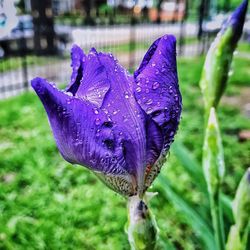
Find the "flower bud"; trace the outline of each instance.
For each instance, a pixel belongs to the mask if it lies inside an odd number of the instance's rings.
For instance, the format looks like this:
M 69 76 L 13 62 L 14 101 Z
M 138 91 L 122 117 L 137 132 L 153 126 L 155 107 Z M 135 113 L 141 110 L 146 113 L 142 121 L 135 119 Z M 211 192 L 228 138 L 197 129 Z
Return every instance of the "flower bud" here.
M 244 0 L 240 6 L 236 9 L 225 23 L 215 39 L 211 45 L 207 54 L 205 62 L 203 69 L 200 85 L 203 95 L 206 110 L 209 111 L 212 106 L 216 108 L 225 89 L 228 77 L 230 73 L 231 63 L 233 57 L 233 53 L 241 36 L 243 28 L 248 2 L 247 0 Z
M 225 171 L 224 161 L 224 157 L 222 144 L 216 113 L 214 108 L 211 108 L 205 135 L 205 139 L 203 149 L 203 169 L 208 188 L 209 193 L 213 195 L 218 193 L 219 187 Z
M 244 230 L 247 230 L 248 225 L 250 225 L 250 175 L 250 168 L 248 168 L 246 172 L 242 178 L 238 187 L 235 198 L 233 202 L 233 212 L 235 220 L 235 222 L 238 228 L 240 233 L 244 232 Z

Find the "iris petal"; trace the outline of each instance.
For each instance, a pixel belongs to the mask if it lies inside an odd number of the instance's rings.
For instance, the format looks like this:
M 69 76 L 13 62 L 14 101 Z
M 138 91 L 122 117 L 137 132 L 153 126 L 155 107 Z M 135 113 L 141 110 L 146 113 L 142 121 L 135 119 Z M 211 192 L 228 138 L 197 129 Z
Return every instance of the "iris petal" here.
M 144 183 L 144 173 L 146 164 L 146 143 L 145 136 L 146 138 L 145 130 L 146 114 L 142 111 L 135 98 L 133 92 L 134 80 L 132 76 L 128 74 L 112 55 L 110 55 L 99 53 L 99 58 L 101 62 L 105 67 L 110 84 L 110 90 L 105 98 L 102 108 L 107 114 L 108 119 L 112 121 L 114 125 L 113 132 L 119 135 L 118 137 L 122 144 L 123 149 L 123 153 L 128 171 L 135 181 L 135 185 L 138 192 L 142 192 Z
M 83 82 L 79 87 L 76 93 L 76 97 L 77 96 L 86 100 L 87 100 L 97 106 L 98 108 L 101 107 L 104 100 L 105 96 L 108 91 L 110 87 L 110 81 L 108 78 L 106 68 L 100 61 L 98 53 L 93 49 L 92 49 L 86 58 L 85 65 L 83 72 Z
M 54 136 L 59 150 L 63 157 L 70 163 L 83 165 L 94 171 L 99 177 L 102 176 L 102 179 L 106 179 L 110 183 L 106 183 L 116 191 L 124 195 L 131 195 L 135 192 L 131 177 L 126 170 L 126 161 L 123 159 L 122 150 L 117 149 L 115 153 L 103 143 L 109 139 L 112 140 L 108 131 L 105 132 L 105 124 L 98 124 L 96 119 L 104 121 L 106 118 L 104 113 L 100 112 L 98 115 L 99 118 L 94 119 L 95 115 L 93 111 L 94 106 L 88 102 L 84 102 L 80 99 L 68 95 L 64 92 L 59 90 L 42 78 L 36 78 L 32 81 L 32 85 L 43 104 L 47 113 Z
M 71 58 L 72 64 L 71 62 L 72 71 L 71 80 L 67 88 L 66 89 L 67 91 L 72 93 L 74 96 L 79 87 L 83 76 L 83 71 L 85 58 L 86 56 L 82 50 L 81 48 L 76 45 L 73 45 L 71 51 Z
M 177 129 L 180 117 L 182 105 L 181 100 L 181 95 L 179 91 L 176 61 L 176 41 L 174 37 L 170 35 L 165 35 L 155 41 L 146 54 L 139 68 L 134 75 L 136 84 L 134 88 L 137 101 L 140 106 L 154 122 L 147 130 L 147 138 L 150 138 L 147 148 L 147 154 L 152 156 L 147 161 L 148 171 L 146 174 L 145 181 L 149 186 L 157 175 L 161 164 L 157 164 L 167 153 L 172 142 Z M 159 138 L 162 138 L 163 142 L 162 144 Z M 147 175 L 149 179 L 147 181 Z

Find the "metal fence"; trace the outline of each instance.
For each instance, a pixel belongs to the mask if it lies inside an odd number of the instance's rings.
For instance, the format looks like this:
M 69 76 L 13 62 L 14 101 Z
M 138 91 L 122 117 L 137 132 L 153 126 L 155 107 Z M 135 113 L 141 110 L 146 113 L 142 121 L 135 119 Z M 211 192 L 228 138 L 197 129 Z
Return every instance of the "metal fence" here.
M 71 39 L 63 44 L 59 44 L 60 53 L 55 55 L 36 55 L 32 48 L 27 51 L 28 44 L 27 39 L 20 38 L 17 42 L 17 54 L 14 56 L 1 57 L 0 62 L 0 99 L 16 95 L 30 88 L 30 80 L 37 76 L 46 78 L 51 81 L 61 84 L 69 82 L 71 72 L 70 65 L 70 48 L 74 42 L 81 46 L 86 53 L 92 46 L 100 50 L 113 53 L 120 63 L 129 69 L 133 69 L 138 65 L 150 44 L 157 38 L 165 34 L 174 34 L 177 39 L 177 56 L 193 56 L 198 55 L 205 51 L 210 40 L 209 36 L 202 36 L 201 40 L 196 39 L 198 30 L 198 26 L 197 22 L 187 22 L 183 19 L 175 22 L 153 23 L 147 22 L 135 22 L 132 15 L 130 24 L 106 25 L 85 26 L 80 25 L 76 26 L 62 25 L 58 28 L 64 28 Z M 29 51 L 29 53 L 24 52 Z

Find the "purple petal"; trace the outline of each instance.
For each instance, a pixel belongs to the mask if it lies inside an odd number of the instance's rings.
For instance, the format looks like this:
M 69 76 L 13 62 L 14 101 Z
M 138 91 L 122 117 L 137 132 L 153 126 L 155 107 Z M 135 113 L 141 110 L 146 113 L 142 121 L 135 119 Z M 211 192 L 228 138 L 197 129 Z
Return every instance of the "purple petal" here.
M 66 89 L 67 91 L 72 93 L 74 96 L 79 87 L 83 76 L 83 72 L 85 57 L 86 57 L 84 53 L 80 47 L 74 44 L 71 50 L 71 58 L 72 64 L 71 62 L 72 71 L 71 80 L 67 88 Z
M 118 137 L 122 144 L 123 152 L 126 164 L 127 164 L 127 170 L 134 178 L 137 191 L 141 193 L 143 189 L 144 175 L 146 164 L 146 157 L 145 122 L 146 124 L 145 114 L 141 109 L 136 100 L 133 94 L 134 79 L 118 63 L 110 53 L 110 55 L 99 53 L 99 57 L 100 61 L 105 67 L 108 79 L 110 83 L 110 90 L 107 94 L 101 108 L 106 114 L 108 119 L 114 124 L 113 131 Z
M 160 155 L 165 156 L 172 142 L 178 126 L 182 107 L 182 100 L 178 84 L 176 60 L 176 41 L 174 36 L 166 35 L 155 41 L 146 54 L 139 68 L 134 74 L 136 83 L 134 89 L 137 102 L 146 113 L 154 122 L 154 127 L 148 128 L 147 138 L 151 138 L 147 146 L 147 154 L 152 155 L 150 162 L 147 163 L 151 170 L 149 171 L 154 171 L 154 164 Z M 157 167 L 154 177 L 156 176 L 159 170 Z M 163 143 L 159 140 L 162 136 Z M 159 145 L 156 148 L 155 145 Z
M 97 116 L 95 106 L 88 102 L 84 102 L 80 99 L 70 96 L 65 92 L 59 90 L 42 78 L 36 78 L 32 80 L 32 85 L 43 104 L 48 115 L 50 123 L 59 151 L 66 160 L 71 163 L 83 165 L 89 168 L 112 188 L 116 191 L 124 195 L 131 195 L 135 193 L 134 177 L 128 172 L 128 168 L 124 158 L 123 147 L 118 143 L 121 141 L 117 134 L 117 130 L 113 132 L 112 124 L 106 120 L 106 114 L 100 110 Z
M 87 57 L 86 56 L 85 66 L 83 72 L 83 80 L 78 89 L 76 93 L 76 96 L 88 101 L 95 105 L 99 108 L 101 107 L 105 97 L 110 87 L 110 80 L 108 79 L 106 67 L 101 62 L 99 58 L 99 56 L 96 50 L 95 49 L 91 49 L 91 50 Z
M 134 72 L 134 76 L 135 78 L 144 70 L 148 63 L 151 59 L 151 58 L 154 54 L 161 39 L 162 38 L 158 38 L 150 47 L 145 55 L 141 64 L 138 69 Z

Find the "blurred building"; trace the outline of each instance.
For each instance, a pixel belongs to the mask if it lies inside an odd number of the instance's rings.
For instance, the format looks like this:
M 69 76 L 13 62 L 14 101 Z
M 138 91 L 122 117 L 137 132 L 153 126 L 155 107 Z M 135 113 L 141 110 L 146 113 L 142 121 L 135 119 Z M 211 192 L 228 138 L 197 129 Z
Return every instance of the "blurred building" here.
M 76 11 L 83 11 L 87 16 L 91 14 L 92 10 L 96 11 L 101 5 L 107 4 L 108 6 L 121 9 L 125 11 L 133 8 L 137 15 L 140 15 L 145 9 L 149 19 L 152 21 L 158 21 L 156 20 L 165 21 L 179 21 L 183 19 L 187 0 L 90 0 L 51 0 L 52 4 L 53 13 L 56 15 L 67 13 L 72 13 Z M 30 13 L 31 10 L 31 0 L 25 0 L 25 10 Z
M 151 21 L 155 21 L 158 19 L 160 19 L 162 21 L 179 21 L 183 19 L 185 14 L 186 2 L 186 0 L 165 0 L 161 1 L 158 2 L 160 2 L 160 6 L 154 5 L 153 6 L 149 11 L 149 17 Z

